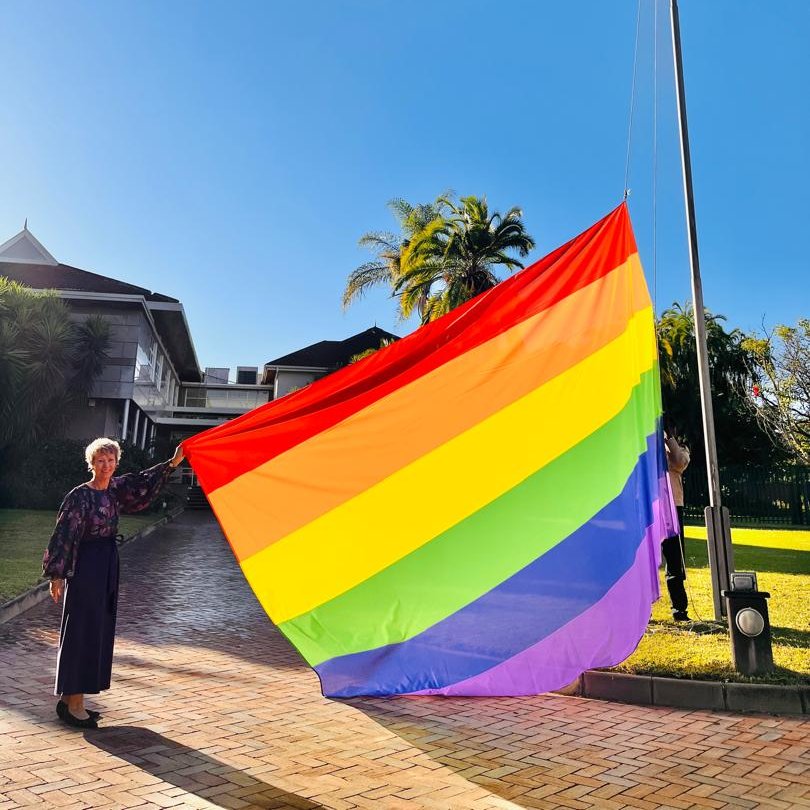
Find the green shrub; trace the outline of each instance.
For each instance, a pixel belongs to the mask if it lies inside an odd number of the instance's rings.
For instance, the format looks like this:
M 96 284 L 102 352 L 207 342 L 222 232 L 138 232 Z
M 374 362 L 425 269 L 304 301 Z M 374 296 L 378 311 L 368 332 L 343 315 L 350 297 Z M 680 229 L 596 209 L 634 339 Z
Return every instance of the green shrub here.
M 16 458 L 4 457 L 4 468 L 0 477 L 0 507 L 26 509 L 58 509 L 66 493 L 90 478 L 84 457 L 86 442 L 67 439 L 53 439 L 36 445 L 30 451 L 18 453 Z M 140 471 L 156 464 L 147 452 L 131 444 L 122 444 L 122 455 L 117 474 Z M 164 500 L 170 509 L 180 502 L 178 496 L 171 492 L 167 492 L 151 506 L 149 511 L 162 511 Z

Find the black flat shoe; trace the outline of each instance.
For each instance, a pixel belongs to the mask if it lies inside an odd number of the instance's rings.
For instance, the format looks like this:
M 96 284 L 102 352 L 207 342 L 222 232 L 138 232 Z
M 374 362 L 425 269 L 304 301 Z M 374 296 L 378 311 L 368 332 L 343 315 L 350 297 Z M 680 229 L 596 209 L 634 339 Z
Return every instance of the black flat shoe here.
M 87 729 L 94 729 L 98 728 L 96 719 L 91 716 L 87 718 L 83 719 L 78 718 L 71 714 L 66 703 L 60 700 L 56 706 L 56 712 L 60 720 L 66 724 L 72 727 Z
M 87 708 L 85 708 L 86 713 L 88 714 L 90 718 L 96 721 L 102 717 L 101 712 Z M 60 700 L 57 705 L 57 715 L 60 711 L 60 704 L 65 707 L 68 705 L 64 703 L 65 702 Z

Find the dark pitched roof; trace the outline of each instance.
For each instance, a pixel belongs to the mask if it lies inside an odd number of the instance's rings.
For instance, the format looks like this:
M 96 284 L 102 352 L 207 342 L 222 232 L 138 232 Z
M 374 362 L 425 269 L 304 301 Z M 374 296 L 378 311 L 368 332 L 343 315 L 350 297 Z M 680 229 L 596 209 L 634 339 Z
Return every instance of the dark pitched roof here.
M 399 336 L 375 326 L 341 341 L 324 340 L 270 361 L 264 365 L 271 366 L 291 366 L 307 368 L 338 368 L 347 364 L 352 356 L 369 349 L 378 349 L 383 340 L 399 340 Z
M 0 261 L 0 275 L 36 289 L 52 289 L 115 294 L 139 295 L 148 300 L 175 303 L 179 300 L 134 285 L 64 264 L 55 265 L 18 263 Z

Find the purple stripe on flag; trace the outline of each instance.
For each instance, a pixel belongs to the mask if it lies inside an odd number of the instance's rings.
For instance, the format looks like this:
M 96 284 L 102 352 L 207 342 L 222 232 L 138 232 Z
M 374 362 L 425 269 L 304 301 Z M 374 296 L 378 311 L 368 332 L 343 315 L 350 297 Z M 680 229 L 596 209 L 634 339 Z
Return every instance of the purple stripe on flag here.
M 570 683 L 585 669 L 616 665 L 630 655 L 639 643 L 650 618 L 650 604 L 660 596 L 657 572 L 661 540 L 671 535 L 674 526 L 668 482 L 665 475 L 660 482 L 660 496 L 653 505 L 653 521 L 640 544 L 633 564 L 602 599 L 546 638 L 509 659 L 478 675 L 439 689 L 422 690 L 408 695 L 441 695 L 456 696 L 490 694 L 519 696 L 537 694 L 560 688 Z

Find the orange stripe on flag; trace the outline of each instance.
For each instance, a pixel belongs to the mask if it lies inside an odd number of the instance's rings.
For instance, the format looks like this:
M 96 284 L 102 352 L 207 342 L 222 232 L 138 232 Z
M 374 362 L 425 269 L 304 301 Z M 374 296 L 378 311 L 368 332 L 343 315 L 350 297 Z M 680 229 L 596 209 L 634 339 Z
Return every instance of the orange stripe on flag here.
M 375 402 L 341 422 L 210 493 L 208 497 L 219 519 L 227 522 L 229 539 L 238 560 L 246 559 L 350 499 L 572 367 L 619 336 L 627 328 L 628 318 L 651 304 L 637 253 L 614 271 L 536 315 Z M 585 324 L 576 335 L 570 332 L 573 324 Z

